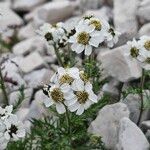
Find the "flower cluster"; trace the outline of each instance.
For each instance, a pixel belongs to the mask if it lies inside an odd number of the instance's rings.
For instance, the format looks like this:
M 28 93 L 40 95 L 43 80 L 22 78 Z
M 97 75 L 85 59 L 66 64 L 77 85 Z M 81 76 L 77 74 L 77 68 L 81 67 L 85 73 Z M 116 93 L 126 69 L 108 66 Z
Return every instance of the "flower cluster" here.
M 108 22 L 102 19 L 97 18 L 93 16 L 86 16 L 88 17 L 83 17 L 78 23 L 76 26 L 70 28 L 66 28 L 66 25 L 63 23 L 57 23 L 56 25 L 44 24 L 40 29 L 40 34 L 44 36 L 45 38 L 49 43 L 57 46 L 57 48 L 64 47 L 69 43 L 73 44 L 71 46 L 72 51 L 74 51 L 79 54 L 80 53 L 84 51 L 85 55 L 89 56 L 94 48 L 98 48 L 102 42 L 106 43 L 108 47 L 111 47 L 118 42 L 118 38 L 120 34 L 120 33 L 114 30 L 108 23 Z
M 138 60 L 141 64 L 144 69 L 149 70 L 150 68 L 150 37 L 148 36 L 142 36 L 142 38 L 141 36 L 139 40 L 132 39 L 134 40 L 132 41 L 127 42 L 127 44 L 129 47 L 128 52 L 127 50 L 127 54 L 133 58 Z
M 82 19 L 75 28 L 75 32 L 76 31 L 74 35 L 70 37 L 69 42 L 72 43 L 73 43 L 71 47 L 73 51 L 77 52 L 75 53 L 81 53 L 83 50 L 86 56 L 87 55 L 89 56 L 92 52 L 93 48 L 97 48 L 102 42 L 106 42 L 109 47 L 114 47 L 112 46 L 118 42 L 118 37 L 120 34 L 120 33 L 116 31 L 111 27 L 110 26 L 105 20 L 96 18 L 97 17 L 91 16 L 87 16 Z
M 85 110 L 89 108 L 92 104 L 97 102 L 97 97 L 94 93 L 92 89 L 92 85 L 89 80 L 87 76 L 83 71 L 79 71 L 79 69 L 77 68 L 69 68 L 63 69 L 65 68 L 59 67 L 57 71 L 52 77 L 49 85 L 45 85 L 43 89 L 43 91 L 49 98 L 49 99 L 44 101 L 46 107 L 50 107 L 51 105 L 55 104 L 57 112 L 60 114 L 62 114 L 66 112 L 66 109 L 68 109 L 72 112 L 76 112 L 77 115 L 81 115 L 84 111 Z
M 20 139 L 21 138 L 25 137 L 25 130 L 21 121 L 19 121 L 16 115 L 12 114 L 13 107 L 11 104 L 10 106 L 6 106 L 5 108 L 0 107 L 0 149 L 4 149 L 6 148 L 8 143 L 10 140 L 14 140 L 15 141 Z

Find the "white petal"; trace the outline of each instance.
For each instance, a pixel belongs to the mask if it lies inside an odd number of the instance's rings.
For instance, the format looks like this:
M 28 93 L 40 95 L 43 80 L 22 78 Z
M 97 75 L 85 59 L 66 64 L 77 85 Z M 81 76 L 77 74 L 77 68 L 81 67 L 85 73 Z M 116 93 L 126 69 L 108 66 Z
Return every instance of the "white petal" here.
M 90 92 L 89 95 L 89 99 L 94 102 L 97 103 L 98 99 L 97 95 L 96 95 L 92 92 Z
M 71 43 L 75 43 L 76 41 L 76 40 L 75 36 L 71 36 L 69 40 L 67 40 Z
M 102 42 L 102 39 L 100 39 L 97 37 L 92 37 L 89 42 L 89 44 L 95 47 L 98 47 L 100 45 L 98 44 Z
M 46 107 L 49 107 L 55 103 L 49 98 L 48 98 L 44 100 L 44 103 Z
M 77 98 L 75 96 L 73 99 L 69 100 L 66 101 L 67 106 L 69 106 L 73 105 L 77 102 Z
M 76 111 L 80 106 L 81 104 L 80 105 L 77 101 L 76 103 L 68 107 L 68 109 L 72 112 Z
M 92 84 L 89 82 L 88 81 L 85 85 L 85 90 L 88 92 L 92 91 Z
M 74 67 L 70 68 L 68 71 L 70 76 L 74 78 L 79 78 L 79 69 Z
M 59 114 L 62 114 L 66 112 L 64 105 L 61 103 L 56 103 L 56 109 Z
M 61 76 L 65 74 L 66 72 L 64 68 L 60 67 L 58 69 L 58 74 Z
M 77 115 L 81 115 L 84 111 L 84 109 L 83 105 L 80 105 L 80 106 L 77 111 L 76 113 Z
M 92 52 L 92 47 L 90 45 L 86 45 L 85 50 L 85 55 L 89 56 Z
M 24 137 L 25 137 L 25 130 L 21 129 L 23 130 L 19 130 L 17 133 L 17 136 L 21 138 Z
M 77 46 L 75 50 L 76 53 L 78 54 L 82 52 L 84 50 L 85 46 L 81 44 L 77 44 Z
M 73 81 L 72 86 L 71 86 L 74 91 L 83 91 L 84 89 L 84 83 L 81 79 L 77 79 Z
M 65 93 L 69 92 L 71 88 L 69 84 L 64 83 L 64 84 L 61 85 L 60 88 L 63 93 Z
M 66 100 L 70 100 L 74 98 L 75 96 L 76 95 L 72 92 L 67 92 L 69 93 L 64 93 L 64 97 Z
M 84 108 L 85 110 L 89 108 L 91 106 L 92 102 L 88 100 L 89 101 L 86 101 L 85 105 L 84 103 Z
M 10 139 L 10 136 L 8 132 L 6 131 L 4 134 L 5 139 L 8 140 Z

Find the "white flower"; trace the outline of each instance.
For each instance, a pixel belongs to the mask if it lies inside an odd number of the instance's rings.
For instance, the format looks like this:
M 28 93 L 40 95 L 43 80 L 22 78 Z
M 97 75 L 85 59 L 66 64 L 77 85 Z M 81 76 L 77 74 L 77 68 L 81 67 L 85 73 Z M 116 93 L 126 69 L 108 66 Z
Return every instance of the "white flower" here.
M 11 114 L 12 115 L 13 106 L 11 104 L 10 106 L 6 106 L 5 108 L 0 107 L 0 119 L 4 120 L 4 119 L 8 118 Z
M 139 41 L 138 41 L 134 39 L 132 41 L 128 41 L 127 43 L 128 47 L 127 54 L 126 52 L 127 55 L 132 57 L 133 58 L 139 59 L 137 58 L 141 57 L 141 47 Z
M 54 83 L 65 84 L 63 83 L 71 84 L 74 80 L 75 79 L 79 79 L 80 78 L 79 75 L 79 69 L 74 67 L 70 68 L 64 68 L 60 67 L 57 69 L 57 73 L 55 73 L 52 77 L 50 81 Z
M 118 39 L 120 35 L 120 32 L 116 31 L 112 28 L 109 26 L 109 27 L 106 34 L 106 42 L 108 47 L 113 47 L 115 43 L 116 44 L 118 41 Z
M 74 91 L 75 97 L 70 100 L 70 104 L 68 104 L 68 107 L 71 112 L 73 112 L 77 110 L 76 114 L 79 115 L 81 115 L 84 111 L 85 110 L 89 108 L 91 104 L 96 103 L 97 103 L 97 97 L 92 90 L 92 86 L 89 82 L 85 84 L 82 80 L 78 79 L 73 82 L 72 87 Z
M 63 84 L 61 85 L 57 84 L 53 84 L 55 85 L 51 85 L 48 89 L 48 91 L 47 89 L 49 99 L 45 100 L 44 103 L 46 107 L 49 107 L 54 104 L 56 105 L 56 109 L 59 114 L 62 114 L 66 112 L 66 110 L 64 105 L 68 99 L 69 101 L 71 97 L 72 98 L 73 93 L 71 89 L 69 84 Z
M 140 43 L 142 50 L 143 48 L 144 53 L 148 54 L 149 52 L 150 54 L 150 37 L 148 36 L 144 36 L 140 37 L 139 43 Z
M 81 20 L 78 25 L 75 29 L 76 33 L 72 36 L 70 37 L 69 42 L 74 44 L 71 45 L 72 51 L 74 51 L 79 54 L 79 52 L 80 54 L 83 50 L 86 56 L 87 55 L 89 56 L 92 52 L 93 47 L 98 47 L 101 41 L 101 35 L 100 35 L 95 31 L 95 27 L 92 25 L 88 25 L 87 21 Z
M 11 115 L 7 120 L 6 126 L 7 130 L 5 131 L 4 135 L 6 139 L 6 140 L 10 140 L 11 139 L 15 141 L 19 139 L 20 138 L 26 137 L 25 136 L 25 129 L 22 122 L 17 119 L 19 118 L 15 115 Z
M 42 26 L 41 26 L 39 31 L 37 32 L 41 35 L 44 36 L 46 40 L 47 40 L 50 45 L 52 45 L 56 44 L 57 47 L 63 47 L 65 46 L 68 39 L 65 32 L 64 25 L 62 22 L 60 22 L 58 23 L 54 25 L 53 25 L 46 23 Z

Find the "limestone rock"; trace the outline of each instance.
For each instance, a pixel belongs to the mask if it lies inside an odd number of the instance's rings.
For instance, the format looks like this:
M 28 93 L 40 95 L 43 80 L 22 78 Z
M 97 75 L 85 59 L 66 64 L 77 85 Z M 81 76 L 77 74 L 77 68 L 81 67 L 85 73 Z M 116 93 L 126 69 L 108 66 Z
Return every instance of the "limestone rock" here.
M 21 26 L 23 24 L 23 20 L 20 18 L 22 17 L 20 17 L 14 12 L 6 5 L 4 5 L 0 3 L 0 13 L 1 15 L 0 18 L 1 16 L 0 20 L 1 24 L 0 22 L 0 29 L 4 29 L 2 30 L 9 28 L 7 27 Z
M 127 1 L 121 0 L 114 0 L 114 23 L 116 30 L 117 30 L 122 33 L 122 34 L 119 39 L 120 41 L 120 45 L 125 43 L 127 40 L 132 39 L 136 35 L 138 27 L 136 16 L 136 12 L 138 4 L 138 0 L 125 0 Z
M 117 104 L 109 105 L 108 105 L 104 107 L 100 110 L 98 115 L 96 119 L 92 122 L 88 130 L 89 132 L 97 135 L 102 137 L 102 140 L 105 144 L 106 148 L 110 149 L 114 149 L 117 143 L 117 134 L 119 125 L 119 121 L 124 117 L 129 117 L 129 111 L 126 105 L 121 103 L 115 103 Z
M 132 60 L 127 56 L 125 54 L 126 49 L 127 51 L 128 46 L 124 45 L 125 46 L 118 47 L 110 51 L 108 51 L 101 53 L 101 55 L 100 60 L 105 71 L 107 71 L 108 75 L 109 75 L 122 82 L 126 82 L 131 80 L 139 78 L 141 76 L 141 72 L 142 70 L 140 66 L 139 65 L 136 60 Z
M 22 107 L 27 107 L 25 108 L 29 107 L 30 100 L 33 92 L 33 89 L 29 88 L 27 89 L 25 89 L 24 92 L 25 99 L 22 101 L 21 106 Z M 10 105 L 14 105 L 18 102 L 20 94 L 20 92 L 18 91 L 14 91 L 16 92 L 12 92 L 9 96 L 9 103 Z
M 45 48 L 46 46 L 45 41 L 42 37 L 36 36 L 31 38 L 30 38 L 22 41 L 16 44 L 13 48 L 13 53 L 16 55 L 25 55 L 31 52 L 36 51 L 45 51 L 43 50 L 47 48 Z
M 117 150 L 149 150 L 149 144 L 145 136 L 142 132 L 136 125 L 137 124 L 135 124 L 127 118 L 126 117 L 122 119 L 121 119 L 120 123 L 119 132 L 119 137 L 117 146 Z
M 43 86 L 44 84 L 48 84 L 51 77 L 53 73 L 54 72 L 47 69 L 43 68 L 44 69 L 34 71 L 24 76 L 25 81 L 27 82 L 29 87 L 38 88 L 36 87 Z
M 141 100 L 138 94 L 134 94 L 133 96 L 133 94 L 129 94 L 122 102 L 126 104 L 128 107 L 130 111 L 130 118 L 133 122 L 137 123 L 140 113 L 141 101 Z M 144 120 L 150 119 L 149 113 L 150 115 L 150 110 L 148 109 L 144 109 L 144 112 L 143 110 L 141 121 L 146 121 Z M 144 96 L 144 101 L 145 99 L 146 101 L 146 96 Z M 150 93 L 147 92 L 147 95 L 150 94 Z M 147 101 L 143 102 L 145 103 Z M 144 95 L 146 95 L 145 93 Z
M 19 66 L 22 70 L 24 73 L 28 73 L 34 70 L 35 69 L 39 68 L 44 65 L 44 61 L 38 52 L 34 52 L 30 54 L 24 58 L 22 60 L 19 65 Z
M 13 4 L 13 9 L 17 10 L 18 11 L 30 11 L 34 9 L 36 7 L 44 3 L 45 2 L 47 1 L 45 0 L 15 0 Z
M 146 23 L 148 24 L 144 24 L 140 29 L 138 33 L 139 37 L 145 35 L 150 36 L 150 23 Z
M 137 14 L 139 17 L 141 21 L 142 22 L 146 21 L 150 21 L 150 14 L 149 16 L 150 12 L 150 1 L 148 0 L 142 0 L 141 2 L 140 0 L 140 5 L 138 11 L 137 9 Z

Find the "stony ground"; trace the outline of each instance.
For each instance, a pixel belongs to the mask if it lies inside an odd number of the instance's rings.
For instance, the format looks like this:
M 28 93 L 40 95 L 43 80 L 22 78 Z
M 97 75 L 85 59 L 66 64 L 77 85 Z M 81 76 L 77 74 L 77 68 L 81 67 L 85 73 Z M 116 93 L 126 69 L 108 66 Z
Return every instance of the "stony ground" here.
M 102 48 L 96 58 L 101 61 L 105 70 L 110 77 L 110 81 L 103 86 L 103 91 L 111 94 L 117 97 L 119 92 L 118 86 L 120 82 L 124 83 L 124 89 L 127 86 L 129 81 L 139 78 L 141 75 L 142 70 L 136 61 L 132 61 L 125 57 L 124 52 L 126 48 L 126 42 L 134 37 L 137 38 L 143 35 L 150 35 L 150 0 L 69 0 L 71 1 L 63 0 L 55 0 L 51 1 L 45 0 L 0 0 L 0 27 L 2 31 L 2 38 L 12 47 L 5 53 L 0 52 L 0 59 L 4 56 L 9 56 L 10 60 L 5 63 L 5 69 L 3 70 L 3 74 L 7 73 L 7 76 L 17 82 L 17 85 L 7 84 L 9 96 L 9 103 L 13 104 L 17 101 L 18 93 L 17 89 L 23 84 L 25 87 L 25 96 L 26 98 L 17 114 L 29 130 L 31 124 L 27 119 L 35 118 L 37 119 L 42 117 L 46 113 L 41 101 L 46 98 L 40 89 L 43 84 L 48 83 L 51 76 L 54 72 L 57 66 L 56 63 L 56 58 L 53 51 L 46 43 L 36 32 L 42 24 L 46 22 L 53 23 L 60 21 L 65 21 L 72 25 L 84 14 L 93 14 L 98 17 L 103 17 L 108 21 L 114 24 L 116 30 L 121 31 L 121 36 L 117 45 L 111 50 Z M 140 102 L 138 95 L 129 94 L 123 102 L 105 106 L 99 113 L 97 118 L 91 124 L 88 131 L 94 133 L 101 135 L 106 146 L 110 149 L 124 150 L 148 150 L 149 144 L 146 137 L 150 137 L 150 113 L 148 109 L 144 111 L 141 124 L 141 129 L 137 127 L 134 123 L 136 123 L 140 112 L 139 110 Z M 0 90 L 0 102 L 4 101 L 3 100 L 2 92 Z

